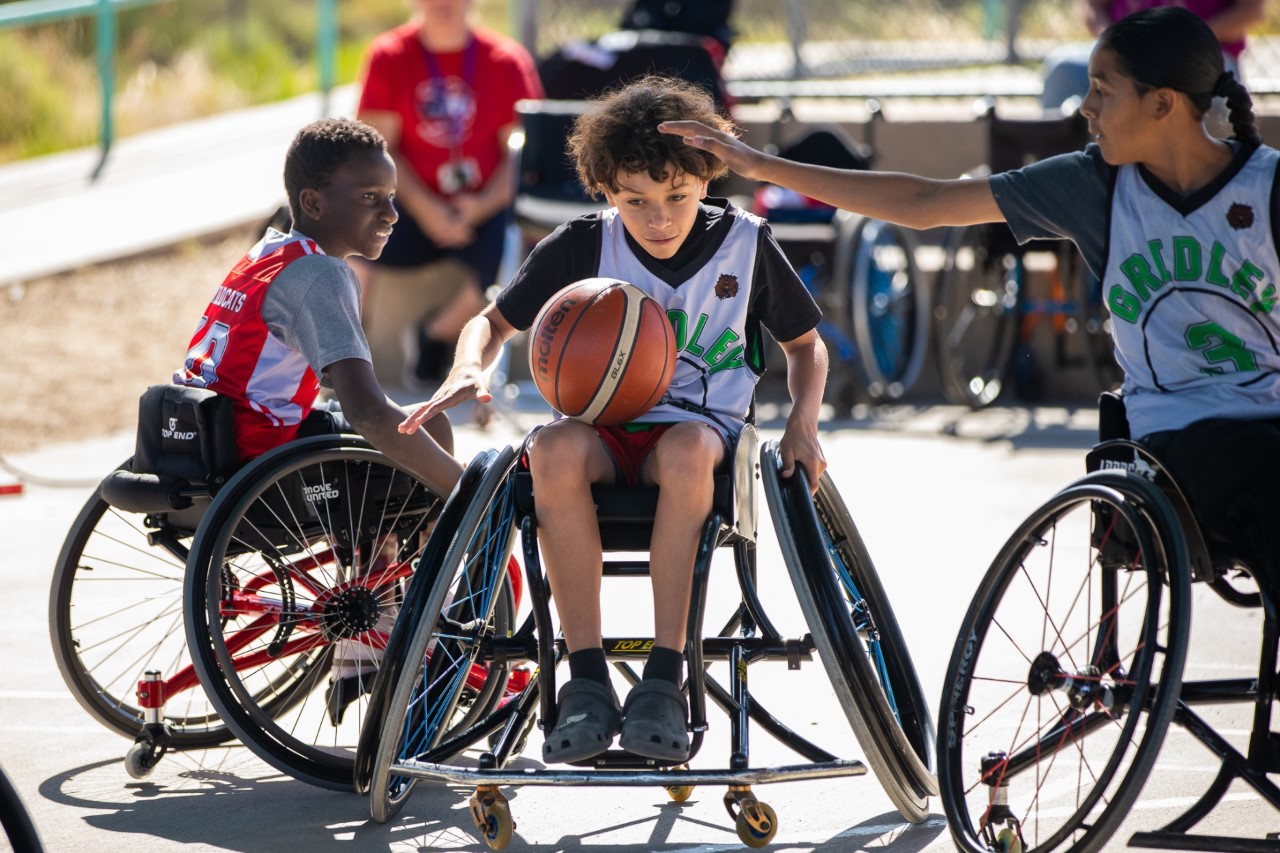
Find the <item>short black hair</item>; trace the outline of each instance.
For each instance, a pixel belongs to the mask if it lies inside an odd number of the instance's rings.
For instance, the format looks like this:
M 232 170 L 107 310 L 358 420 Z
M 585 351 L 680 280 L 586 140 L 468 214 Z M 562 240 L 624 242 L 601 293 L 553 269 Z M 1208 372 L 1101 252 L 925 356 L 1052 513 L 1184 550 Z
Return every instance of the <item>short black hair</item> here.
M 305 188 L 320 189 L 329 185 L 335 172 L 356 154 L 362 152 L 386 152 L 385 140 L 378 130 L 362 122 L 345 118 L 327 118 L 312 123 L 301 129 L 292 141 L 286 156 L 284 168 L 284 182 L 291 211 L 296 223 L 300 210 L 300 194 Z

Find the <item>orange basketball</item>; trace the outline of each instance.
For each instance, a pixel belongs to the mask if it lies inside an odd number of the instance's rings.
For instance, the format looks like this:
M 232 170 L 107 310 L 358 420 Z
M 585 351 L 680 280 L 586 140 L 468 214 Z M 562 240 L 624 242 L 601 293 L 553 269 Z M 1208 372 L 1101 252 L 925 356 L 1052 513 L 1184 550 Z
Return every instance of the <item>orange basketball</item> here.
M 591 424 L 614 425 L 629 422 L 653 407 L 667 390 L 674 372 L 676 360 L 674 333 L 660 304 L 633 285 L 615 279 L 593 278 L 579 281 L 562 289 L 542 308 L 532 326 L 529 347 L 530 370 L 541 394 L 553 408 L 569 417 Z

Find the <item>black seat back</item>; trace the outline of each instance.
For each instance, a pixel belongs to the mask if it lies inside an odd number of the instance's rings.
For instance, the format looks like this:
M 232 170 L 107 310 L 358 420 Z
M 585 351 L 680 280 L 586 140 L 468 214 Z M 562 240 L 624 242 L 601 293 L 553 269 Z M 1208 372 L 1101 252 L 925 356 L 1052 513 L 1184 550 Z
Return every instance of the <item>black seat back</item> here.
M 108 503 L 127 511 L 150 513 L 185 509 L 191 506 L 191 497 L 183 494 L 192 490 L 215 490 L 235 469 L 237 460 L 231 400 L 208 390 L 173 384 L 151 386 L 141 395 L 135 449 L 128 471 L 115 471 L 100 485 L 99 494 Z

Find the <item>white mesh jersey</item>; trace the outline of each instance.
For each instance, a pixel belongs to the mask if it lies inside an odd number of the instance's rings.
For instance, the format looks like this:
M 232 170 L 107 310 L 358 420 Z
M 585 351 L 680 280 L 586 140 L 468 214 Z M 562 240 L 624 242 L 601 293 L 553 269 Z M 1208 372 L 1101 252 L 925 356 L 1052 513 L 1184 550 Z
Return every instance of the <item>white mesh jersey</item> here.
M 637 422 L 702 421 L 718 428 L 730 438 L 742 429 L 763 364 L 763 342 L 758 323 L 748 320 L 748 309 L 763 219 L 744 211 L 736 211 L 730 230 L 710 261 L 676 288 L 652 275 L 627 245 L 624 226 L 615 207 L 601 213 L 602 235 L 598 275 L 627 281 L 644 291 L 664 308 L 676 334 L 677 365 L 668 393 L 654 408 L 637 418 Z
M 1208 417 L 1247 418 L 1280 417 L 1280 324 L 1276 315 L 1280 270 L 1270 213 L 1278 158 L 1276 150 L 1261 146 L 1215 192 L 1180 200 L 1155 190 L 1136 165 L 1120 167 L 1112 199 L 1109 248 L 1103 290 L 1111 313 L 1117 357 L 1126 375 L 1123 390 L 1132 433 L 1136 438 L 1162 430 L 1178 429 Z

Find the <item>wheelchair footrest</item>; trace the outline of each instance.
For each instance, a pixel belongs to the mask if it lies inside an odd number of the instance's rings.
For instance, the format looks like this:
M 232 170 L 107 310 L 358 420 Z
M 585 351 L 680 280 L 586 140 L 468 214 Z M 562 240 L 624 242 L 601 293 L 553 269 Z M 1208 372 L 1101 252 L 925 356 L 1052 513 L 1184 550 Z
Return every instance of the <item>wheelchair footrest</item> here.
M 865 775 L 869 770 L 861 761 L 841 760 L 809 764 L 736 770 L 724 769 L 657 770 L 556 770 L 533 768 L 521 770 L 486 770 L 410 760 L 394 764 L 390 770 L 393 774 L 467 785 L 555 785 L 630 786 L 751 785 L 777 782 Z
M 1213 851 L 1218 853 L 1275 853 L 1279 843 L 1273 839 L 1239 838 L 1240 837 L 1200 835 L 1163 831 L 1135 833 L 1128 842 L 1129 847 L 1151 848 L 1165 850 L 1180 850 Z

